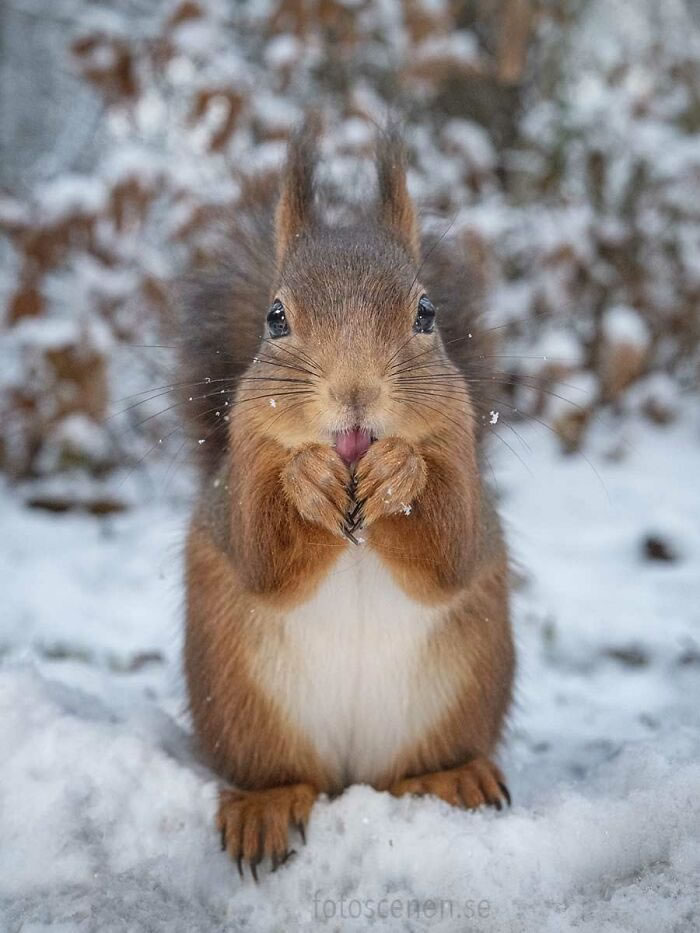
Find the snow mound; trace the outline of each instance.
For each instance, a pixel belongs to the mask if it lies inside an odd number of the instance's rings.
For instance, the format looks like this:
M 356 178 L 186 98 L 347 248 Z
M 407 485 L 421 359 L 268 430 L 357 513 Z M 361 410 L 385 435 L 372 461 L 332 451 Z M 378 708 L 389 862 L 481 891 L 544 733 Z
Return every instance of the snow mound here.
M 334 929 L 364 929 L 373 922 L 401 921 L 409 929 L 463 930 L 465 919 L 478 919 L 478 930 L 521 929 L 599 931 L 603 928 L 656 933 L 697 909 L 694 891 L 700 863 L 700 807 L 692 789 L 700 786 L 700 740 L 695 732 L 678 733 L 671 758 L 658 752 L 652 743 L 638 743 L 597 769 L 584 788 L 543 791 L 528 808 L 516 805 L 508 815 L 458 812 L 437 801 L 400 800 L 357 786 L 333 802 L 323 801 L 314 810 L 307 843 L 275 874 L 264 874 L 258 887 L 248 878 L 241 883 L 212 829 L 216 784 L 189 756 L 187 736 L 166 715 L 135 709 L 124 716 L 83 691 L 62 686 L 28 669 L 5 669 L 0 679 L 0 741 L 4 750 L 0 892 L 10 929 L 22 922 L 33 931 L 59 924 L 62 931 L 95 929 L 136 930 L 317 929 L 327 923 Z
M 688 406 L 663 430 L 629 417 L 623 438 L 616 423 L 593 425 L 590 459 L 558 457 L 551 435 L 536 425 L 517 426 L 527 446 L 519 458 L 494 448 L 493 462 L 520 582 L 514 593 L 514 618 L 520 661 L 517 702 L 502 758 L 515 805 L 508 812 L 462 812 L 433 799 L 396 799 L 361 785 L 314 806 L 306 847 L 294 836 L 295 854 L 276 873 L 240 880 L 213 827 L 218 781 L 194 756 L 179 675 L 179 639 L 172 637 L 176 606 L 168 596 L 181 572 L 171 552 L 183 518 L 178 502 L 151 502 L 111 519 L 48 515 L 19 508 L 0 487 L 9 533 L 4 538 L 0 684 L 0 930 L 14 931 L 176 933 L 380 930 L 578 933 L 696 931 L 700 926 L 700 737 L 697 702 L 700 661 L 700 508 L 694 486 L 700 471 L 697 413 Z M 624 445 L 624 456 L 608 457 L 610 438 Z M 652 533 L 669 548 L 648 545 Z

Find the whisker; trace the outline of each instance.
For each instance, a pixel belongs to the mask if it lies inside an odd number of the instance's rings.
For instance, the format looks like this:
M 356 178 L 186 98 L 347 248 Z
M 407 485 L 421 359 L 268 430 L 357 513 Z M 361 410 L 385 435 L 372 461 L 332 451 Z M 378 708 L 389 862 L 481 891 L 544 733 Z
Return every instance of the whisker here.
M 189 382 L 177 382 L 149 388 L 123 397 L 114 401 L 114 405 L 143 396 L 147 396 L 121 410 L 112 413 L 104 420 L 109 420 L 151 400 L 164 396 L 174 389 L 179 388 L 195 388 L 201 385 L 228 383 L 251 379 L 270 380 L 282 381 L 282 377 L 257 377 L 241 375 L 235 376 L 210 378 Z M 308 372 L 308 371 L 277 360 L 270 360 L 259 356 L 250 358 L 250 362 L 259 362 L 300 372 Z M 312 384 L 312 380 L 293 380 L 288 380 Z M 315 378 L 315 374 L 309 373 Z
M 525 468 L 530 475 L 534 477 L 534 473 L 527 463 L 522 458 L 513 447 L 513 446 L 506 441 L 499 432 L 495 430 L 489 423 L 486 426 L 494 436 L 498 438 L 511 452 Z
M 170 466 L 165 474 L 163 490 L 167 490 L 167 486 L 175 472 L 175 467 L 180 456 L 188 441 L 188 436 L 183 441 L 174 456 Z M 228 422 L 224 421 L 216 425 L 213 429 L 209 431 L 201 441 L 202 444 L 209 440 L 215 434 L 227 426 Z
M 523 412 L 519 409 L 502 400 L 485 396 L 483 397 L 494 404 L 508 408 L 521 415 L 526 419 L 534 421 L 555 436 L 559 440 L 559 436 L 554 428 L 541 419 L 534 415 Z M 609 502 L 610 498 L 609 492 L 602 477 L 596 467 L 588 457 L 583 450 L 576 451 L 584 460 L 591 469 L 604 491 Z
M 407 298 L 410 297 L 411 292 L 418 279 L 423 268 L 430 257 L 437 247 L 441 244 L 452 228 L 457 218 L 459 212 L 459 208 L 454 214 L 450 222 L 447 227 L 437 240 L 432 245 L 428 250 L 426 254 L 423 258 L 412 281 L 407 293 Z
M 547 395 L 558 399 L 581 411 L 585 411 L 584 407 L 560 394 L 535 383 L 527 381 L 523 378 L 498 371 L 494 371 L 492 375 L 485 377 L 471 377 L 456 373 L 452 374 L 448 373 L 420 377 L 405 376 L 400 379 L 394 378 L 394 382 L 401 385 L 419 387 L 433 384 L 438 385 L 448 385 L 452 380 L 456 383 L 463 382 L 470 385 L 489 384 L 503 384 L 516 387 L 521 385 L 534 391 L 539 391 Z M 577 389 L 583 392 L 579 387 L 565 383 L 556 383 L 566 388 Z
M 290 403 L 281 408 L 281 410 L 266 423 L 265 428 L 267 430 L 284 414 L 286 414 L 300 407 L 305 403 L 303 398 L 302 400 Z
M 324 375 L 323 371 L 314 360 L 298 347 L 295 347 L 293 350 L 287 347 L 276 344 L 269 338 L 264 338 L 263 342 L 268 343 L 277 350 L 286 353 L 298 362 L 302 362 L 316 371 L 311 375 Z
M 528 453 L 532 453 L 531 448 L 517 430 L 507 421 L 503 420 L 503 423 L 518 439 Z M 448 400 L 454 400 L 455 396 L 452 394 L 441 393 L 432 391 L 428 391 L 427 394 L 433 397 Z
M 138 344 L 123 340 L 119 340 L 115 345 L 117 349 L 125 347 L 134 348 L 147 348 L 170 349 L 176 350 L 180 348 L 176 345 L 150 344 Z
M 153 392 L 158 392 L 163 395 L 176 388 L 196 387 L 200 385 L 234 381 L 235 377 L 220 377 L 222 378 L 205 379 L 194 382 L 179 382 L 150 388 L 115 400 L 114 404 L 129 400 L 133 398 Z M 136 406 L 131 406 L 120 412 L 113 413 L 110 418 L 127 411 Z M 136 404 L 141 404 L 153 398 L 161 397 L 158 395 L 153 395 Z
M 264 356 L 259 353 L 251 359 L 251 363 L 262 363 L 289 369 L 296 372 L 302 372 L 317 379 L 317 374 L 304 367 L 296 365 L 285 360 L 281 360 Z
M 174 403 L 158 411 L 151 414 L 145 418 L 137 422 L 134 426 L 136 428 L 141 427 L 145 424 L 153 419 L 163 415 L 175 408 L 188 404 L 191 402 L 215 397 L 221 394 L 232 394 L 236 389 L 226 390 L 221 389 L 220 392 L 208 394 L 192 397 L 186 400 L 182 400 Z
M 236 405 L 261 399 L 271 399 L 275 401 L 279 398 L 283 398 L 293 396 L 301 396 L 312 397 L 314 393 L 310 391 L 298 389 L 299 390 L 288 390 L 283 392 L 275 393 L 274 397 L 270 392 L 245 398 L 240 398 L 236 400 Z
M 315 384 L 311 380 L 288 377 L 260 376 L 243 376 L 239 378 L 241 382 L 257 381 L 281 383 L 290 383 L 307 385 L 311 385 Z
M 415 356 L 403 361 L 400 365 L 402 366 L 431 352 L 440 353 L 441 347 L 433 345 Z M 458 342 L 465 340 L 472 339 L 472 334 L 469 333 L 444 342 L 443 341 L 442 348 L 446 347 Z
M 166 440 L 174 434 L 183 430 L 183 425 L 178 425 L 167 433 L 163 435 L 152 445 L 147 449 L 143 455 L 136 460 L 116 488 L 121 489 L 134 472 L 153 451 L 162 445 L 163 441 Z
M 388 360 L 385 366 L 385 376 L 388 370 L 391 363 L 398 355 L 417 335 L 417 333 L 413 333 L 395 352 Z
M 429 405 L 421 399 L 413 397 L 409 399 L 405 396 L 394 394 L 394 398 L 405 403 L 410 402 L 414 404 L 422 405 L 432 411 L 440 415 L 441 417 L 455 425 L 458 429 L 464 431 L 465 429 L 465 424 L 461 423 L 447 415 L 443 410 Z
M 493 430 L 491 426 L 486 424 L 489 429 L 513 454 L 521 463 L 530 474 L 534 476 L 530 468 L 511 445 L 497 432 Z M 410 400 L 415 404 L 422 405 L 450 421 L 464 431 L 464 425 L 459 423 L 445 415 L 444 411 L 429 405 L 421 399 L 415 399 Z M 399 395 L 394 397 L 401 398 Z
M 409 402 L 404 399 L 403 400 L 399 399 L 405 405 L 410 408 L 418 414 L 425 422 L 428 427 L 432 429 L 432 425 L 425 415 L 422 414 L 419 410 L 413 403 Z
M 414 360 L 422 357 L 429 353 L 439 353 L 439 348 L 436 346 L 432 346 L 403 361 L 397 366 L 402 367 Z M 390 371 L 389 375 L 394 375 L 401 370 L 395 367 Z

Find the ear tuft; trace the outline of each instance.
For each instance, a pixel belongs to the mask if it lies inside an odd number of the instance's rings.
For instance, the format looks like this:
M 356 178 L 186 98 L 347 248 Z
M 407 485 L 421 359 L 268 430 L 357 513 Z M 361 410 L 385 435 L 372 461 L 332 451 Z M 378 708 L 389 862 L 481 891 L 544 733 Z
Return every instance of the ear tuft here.
M 317 141 L 320 130 L 319 121 L 314 117 L 308 117 L 304 122 L 290 137 L 286 165 L 282 180 L 282 187 L 275 218 L 276 232 L 276 250 L 278 263 L 281 263 L 288 250 L 298 236 L 313 223 L 314 203 L 314 180 L 317 157 Z
M 408 191 L 406 180 L 406 155 L 404 145 L 397 131 L 391 127 L 377 138 L 376 161 L 378 181 L 380 219 L 404 245 L 417 263 L 419 261 L 420 247 L 420 237 L 417 217 L 414 205 Z

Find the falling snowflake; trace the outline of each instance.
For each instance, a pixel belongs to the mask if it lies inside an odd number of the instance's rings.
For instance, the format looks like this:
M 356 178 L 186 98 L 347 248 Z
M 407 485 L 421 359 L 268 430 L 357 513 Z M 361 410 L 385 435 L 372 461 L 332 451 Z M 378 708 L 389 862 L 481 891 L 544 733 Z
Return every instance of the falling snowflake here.
M 496 411 L 492 411 L 494 410 L 490 411 L 490 424 L 495 425 L 498 421 L 500 412 Z

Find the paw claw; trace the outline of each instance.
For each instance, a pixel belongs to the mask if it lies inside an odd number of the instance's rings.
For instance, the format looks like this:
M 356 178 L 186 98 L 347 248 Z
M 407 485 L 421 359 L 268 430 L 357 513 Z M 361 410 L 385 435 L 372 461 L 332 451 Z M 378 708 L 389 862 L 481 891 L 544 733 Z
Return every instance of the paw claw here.
M 268 856 L 274 871 L 291 855 L 288 849 L 288 835 L 290 826 L 295 827 L 306 843 L 305 825 L 318 792 L 309 784 L 297 784 L 256 791 L 241 792 L 225 790 L 220 793 L 218 821 L 222 843 L 236 863 L 240 877 L 244 877 L 243 867 L 246 862 L 256 883 L 259 879 L 258 867 Z
M 343 533 L 351 542 L 357 546 L 359 546 L 359 540 L 354 536 L 355 527 L 349 527 L 345 526 L 343 529 Z
M 500 771 L 485 757 L 477 757 L 463 765 L 446 771 L 431 773 L 398 781 L 390 788 L 390 792 L 396 796 L 407 794 L 435 796 L 453 805 L 473 809 L 486 805 L 492 806 L 499 811 L 503 809 L 501 797 L 510 805 L 510 795 L 506 786 L 501 779 Z
M 348 516 L 348 521 L 351 525 L 355 524 L 362 510 L 363 503 L 362 501 L 358 501 L 350 512 Z

